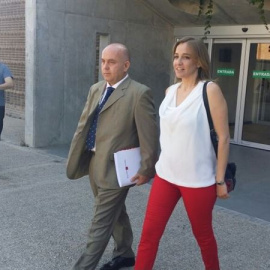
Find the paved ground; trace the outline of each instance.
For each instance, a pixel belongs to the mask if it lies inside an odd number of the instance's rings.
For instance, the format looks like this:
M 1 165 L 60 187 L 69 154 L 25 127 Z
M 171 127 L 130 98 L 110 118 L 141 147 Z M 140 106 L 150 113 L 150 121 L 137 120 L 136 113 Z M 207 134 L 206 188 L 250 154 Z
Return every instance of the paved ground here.
M 68 270 L 84 248 L 87 235 L 87 229 L 91 220 L 93 201 L 87 177 L 77 181 L 69 181 L 65 175 L 65 165 L 68 146 L 60 146 L 43 149 L 34 149 L 23 146 L 23 120 L 19 120 L 6 118 L 5 127 L 0 144 L 0 214 L 1 218 L 0 229 L 0 270 Z M 269 152 L 241 147 L 232 147 L 231 156 L 238 164 L 238 179 L 237 188 L 229 200 L 223 202 L 219 201 L 214 209 L 214 227 L 219 247 L 221 270 L 270 270 L 270 236 L 269 199 L 270 195 L 269 162 Z M 163 236 L 154 270 L 203 270 L 198 248 L 192 234 L 181 202 L 175 210 Z M 151 185 L 131 188 L 127 201 L 127 207 L 134 230 L 134 250 L 136 250 L 140 235 L 144 213 L 149 191 Z M 110 257 L 112 249 L 111 241 L 100 263 L 106 262 Z

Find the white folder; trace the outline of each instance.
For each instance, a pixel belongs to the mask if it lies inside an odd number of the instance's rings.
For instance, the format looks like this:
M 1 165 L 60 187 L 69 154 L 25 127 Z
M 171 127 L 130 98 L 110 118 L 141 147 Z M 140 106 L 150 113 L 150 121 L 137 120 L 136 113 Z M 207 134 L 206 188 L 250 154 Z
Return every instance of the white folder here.
M 118 181 L 120 187 L 131 185 L 136 183 L 136 180 L 135 182 L 131 182 L 131 178 L 136 175 L 140 167 L 141 158 L 140 151 L 140 147 L 136 147 L 138 148 L 133 148 L 125 150 L 121 150 L 115 153 L 114 152 L 114 157 L 115 165 Z

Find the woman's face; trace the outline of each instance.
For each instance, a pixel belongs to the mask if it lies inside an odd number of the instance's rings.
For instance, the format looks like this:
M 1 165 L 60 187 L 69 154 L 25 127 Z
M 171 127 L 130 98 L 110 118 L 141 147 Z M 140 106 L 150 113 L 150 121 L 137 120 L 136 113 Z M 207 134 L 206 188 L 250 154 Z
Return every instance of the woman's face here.
M 194 75 L 197 79 L 198 72 L 198 68 L 200 67 L 198 59 L 191 47 L 186 43 L 180 43 L 176 48 L 173 59 L 173 65 L 176 77 L 180 79 L 188 78 L 190 77 L 194 77 Z

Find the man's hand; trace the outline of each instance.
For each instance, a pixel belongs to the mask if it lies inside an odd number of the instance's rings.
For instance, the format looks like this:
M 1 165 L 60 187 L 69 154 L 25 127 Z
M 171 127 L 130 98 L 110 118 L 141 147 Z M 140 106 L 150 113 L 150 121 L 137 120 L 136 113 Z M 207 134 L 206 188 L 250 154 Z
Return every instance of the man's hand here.
M 7 77 L 3 80 L 6 81 L 2 84 L 0 84 L 0 90 L 3 90 L 10 89 L 14 88 L 14 83 L 12 78 L 11 77 Z
M 137 181 L 136 184 L 138 186 L 146 183 L 150 181 L 150 178 L 148 176 L 144 176 L 139 174 L 137 174 L 133 177 L 132 177 L 131 181 L 133 182 Z

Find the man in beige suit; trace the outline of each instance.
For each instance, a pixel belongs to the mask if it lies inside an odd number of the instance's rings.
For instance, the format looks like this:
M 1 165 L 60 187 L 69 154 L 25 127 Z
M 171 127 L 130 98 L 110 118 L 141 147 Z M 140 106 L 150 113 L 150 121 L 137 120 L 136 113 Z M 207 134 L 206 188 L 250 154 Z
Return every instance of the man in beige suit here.
M 128 215 L 126 211 L 125 200 L 130 187 L 119 187 L 114 163 L 113 154 L 119 150 L 141 146 L 141 167 L 133 178 L 137 186 L 149 181 L 155 174 L 154 166 L 157 159 L 158 135 L 154 105 L 151 91 L 148 87 L 130 79 L 127 72 L 130 66 L 130 62 L 128 49 L 123 44 L 115 43 L 107 46 L 102 53 L 102 73 L 104 80 L 93 85 L 90 89 L 87 101 L 71 144 L 67 165 L 67 176 L 71 179 L 77 179 L 89 174 L 91 187 L 95 198 L 95 208 L 86 249 L 74 266 L 72 270 L 94 270 L 98 263 L 112 235 L 115 243 L 112 260 L 102 266 L 100 270 L 115 270 L 125 267 L 133 266 L 135 262 L 135 257 L 132 247 L 133 235 Z

